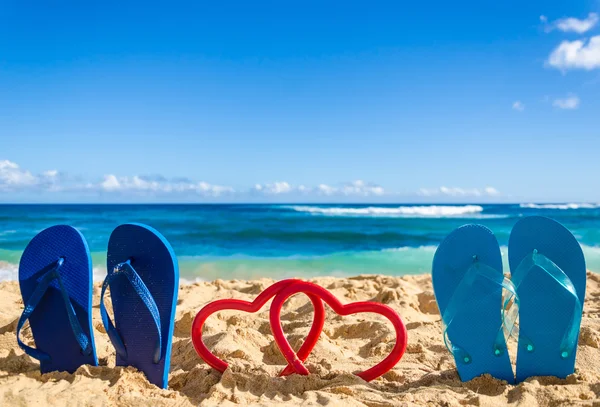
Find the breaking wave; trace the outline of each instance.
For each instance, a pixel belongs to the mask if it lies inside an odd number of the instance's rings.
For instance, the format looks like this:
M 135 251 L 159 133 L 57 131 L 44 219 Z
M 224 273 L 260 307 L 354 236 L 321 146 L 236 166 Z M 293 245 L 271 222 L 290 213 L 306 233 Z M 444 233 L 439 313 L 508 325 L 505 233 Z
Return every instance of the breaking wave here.
M 600 204 L 582 203 L 575 203 L 553 204 L 543 204 L 527 203 L 525 204 L 520 204 L 520 208 L 531 209 L 541 209 L 564 210 L 591 209 L 596 209 L 600 208 Z
M 477 214 L 483 212 L 483 207 L 478 205 L 465 205 L 457 206 L 435 205 L 405 206 L 394 207 L 382 206 L 356 207 L 332 207 L 310 206 L 301 206 L 297 205 L 287 207 L 295 211 L 328 216 L 369 216 L 392 217 L 455 217 L 472 214 Z

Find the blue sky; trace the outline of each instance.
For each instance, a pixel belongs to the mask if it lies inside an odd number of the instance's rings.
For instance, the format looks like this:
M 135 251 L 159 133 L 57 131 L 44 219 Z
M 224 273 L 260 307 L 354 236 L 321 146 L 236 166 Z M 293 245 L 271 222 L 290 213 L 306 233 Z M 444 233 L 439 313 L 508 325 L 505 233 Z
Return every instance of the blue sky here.
M 0 202 L 218 202 L 301 201 L 371 202 L 600 201 L 600 45 L 599 0 L 578 2 L 551 1 L 459 2 L 274 2 L 195 2 L 157 5 L 146 2 L 60 2 L 32 5 L 11 1 L 0 4 Z

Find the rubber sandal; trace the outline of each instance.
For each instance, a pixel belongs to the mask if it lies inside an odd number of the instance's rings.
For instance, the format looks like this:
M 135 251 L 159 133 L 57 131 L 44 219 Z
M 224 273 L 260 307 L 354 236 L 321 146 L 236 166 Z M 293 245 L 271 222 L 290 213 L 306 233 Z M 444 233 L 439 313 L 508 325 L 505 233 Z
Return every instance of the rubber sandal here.
M 496 238 L 488 228 L 480 225 L 465 225 L 451 232 L 440 244 L 435 254 L 432 267 L 432 277 L 435 296 L 442 317 L 444 342 L 454 357 L 458 373 L 462 381 L 468 381 L 485 373 L 509 383 L 514 383 L 514 377 L 506 343 L 506 336 L 510 334 L 514 325 L 518 308 L 518 301 L 513 284 L 502 274 L 502 262 L 500 249 Z
M 107 276 L 103 283 L 100 304 L 103 323 L 111 341 L 117 352 L 116 366 L 132 366 L 143 372 L 150 382 L 162 388 L 167 388 L 176 307 L 179 284 L 179 271 L 176 257 L 169 243 L 159 232 L 148 226 L 137 224 L 125 224 L 116 228 L 112 233 L 109 240 L 107 258 Z M 114 319 L 114 325 L 108 314 L 103 300 L 108 286 L 110 288 Z
M 92 267 L 89 249 L 85 240 L 81 233 L 71 226 L 59 225 L 44 230 L 34 237 L 24 250 L 19 266 L 19 282 L 24 304 L 24 310 L 17 324 L 17 340 L 20 347 L 30 356 L 40 361 L 40 369 L 42 373 L 54 371 L 66 371 L 72 373 L 83 364 L 98 365 L 92 327 Z M 36 347 L 25 346 L 20 337 L 20 331 L 28 319 Z
M 586 269 L 584 256 L 581 248 L 574 236 L 561 224 L 548 218 L 535 216 L 522 219 L 514 226 L 509 239 L 509 261 L 512 278 L 520 300 L 518 335 L 519 341 L 517 357 L 516 377 L 518 382 L 532 376 L 553 376 L 564 378 L 574 372 L 576 353 L 586 287 Z

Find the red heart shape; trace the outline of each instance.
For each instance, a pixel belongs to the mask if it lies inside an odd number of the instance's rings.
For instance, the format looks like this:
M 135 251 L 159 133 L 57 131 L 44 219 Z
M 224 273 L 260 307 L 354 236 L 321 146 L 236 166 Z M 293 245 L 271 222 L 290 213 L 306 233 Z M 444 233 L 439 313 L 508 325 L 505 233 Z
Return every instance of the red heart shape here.
M 214 301 L 204 306 L 198 313 L 194 319 L 191 331 L 192 340 L 195 350 L 202 359 L 212 367 L 222 373 L 227 369 L 228 364 L 213 354 L 202 341 L 202 328 L 207 318 L 214 313 L 223 310 L 237 310 L 254 313 L 261 309 L 265 303 L 277 294 L 282 290 L 292 285 L 302 282 L 301 280 L 291 279 L 287 279 L 278 282 L 272 285 L 259 294 L 254 301 L 250 302 L 242 300 L 230 299 L 225 299 Z M 310 294 L 308 295 L 314 307 L 314 315 L 312 327 L 305 341 L 298 351 L 297 355 L 292 349 L 293 357 L 301 364 L 307 358 L 317 342 L 324 325 L 325 315 L 324 305 L 318 296 Z M 294 373 L 294 366 L 289 365 L 281 372 L 280 377 Z M 287 341 L 284 336 L 285 341 L 289 345 Z
M 382 304 L 371 302 L 357 302 L 344 305 L 332 294 L 320 286 L 307 282 L 296 282 L 285 287 L 275 296 L 270 309 L 270 324 L 277 344 L 288 362 L 299 374 L 308 375 L 309 371 L 298 358 L 284 335 L 280 319 L 281 309 L 285 301 L 291 296 L 297 293 L 302 292 L 310 296 L 318 296 L 324 301 L 338 314 L 343 316 L 363 312 L 377 313 L 384 316 L 393 324 L 396 334 L 396 342 L 390 354 L 383 360 L 371 368 L 357 374 L 361 378 L 368 382 L 384 374 L 396 365 L 406 350 L 407 342 L 407 331 L 399 315 L 391 308 Z

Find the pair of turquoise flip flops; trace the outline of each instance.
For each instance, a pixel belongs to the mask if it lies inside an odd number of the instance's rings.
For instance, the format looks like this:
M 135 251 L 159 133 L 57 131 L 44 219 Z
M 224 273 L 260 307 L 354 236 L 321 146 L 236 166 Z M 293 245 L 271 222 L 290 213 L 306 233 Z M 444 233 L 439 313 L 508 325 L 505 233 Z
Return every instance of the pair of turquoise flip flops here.
M 558 222 L 544 217 L 527 217 L 517 222 L 510 235 L 508 247 L 510 278 L 504 276 L 499 245 L 493 233 L 486 227 L 479 225 L 466 225 L 455 230 L 438 246 L 433 262 L 432 275 L 435 294 L 444 326 L 444 339 L 455 360 L 461 380 L 467 381 L 486 373 L 510 383 L 520 382 L 531 376 L 553 376 L 564 378 L 574 372 L 574 367 L 586 285 L 586 267 L 582 250 L 574 236 Z M 517 339 L 516 376 L 513 372 L 506 344 L 507 335 L 514 335 Z
M 107 276 L 102 286 L 100 308 L 104 327 L 117 353 L 116 366 L 133 366 L 144 373 L 150 382 L 162 388 L 166 388 L 169 370 L 172 339 L 179 281 L 177 259 L 169 243 L 159 232 L 147 226 L 138 224 L 124 224 L 114 230 L 109 239 L 107 257 Z M 59 225 L 43 230 L 30 241 L 21 258 L 19 268 L 19 282 L 25 308 L 17 326 L 17 339 L 20 347 L 30 356 L 40 361 L 41 372 L 60 371 L 74 372 L 81 364 L 98 365 L 92 329 L 92 287 L 93 281 L 92 262 L 87 242 L 81 233 L 71 226 Z M 28 319 L 36 347 L 29 347 L 21 341 L 19 333 Z M 105 308 L 104 297 L 109 286 L 115 322 L 111 320 Z

